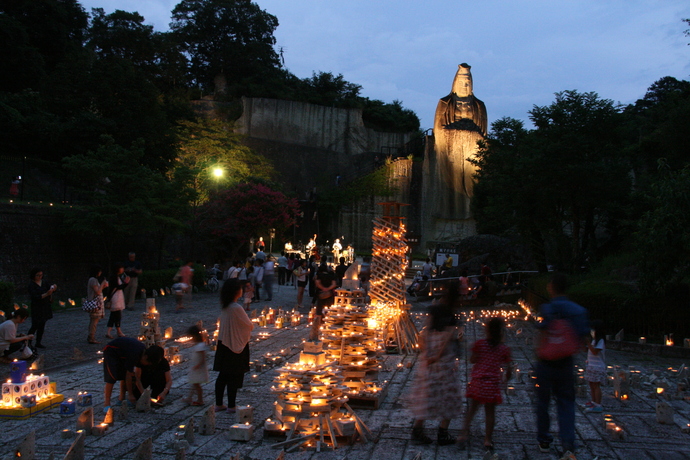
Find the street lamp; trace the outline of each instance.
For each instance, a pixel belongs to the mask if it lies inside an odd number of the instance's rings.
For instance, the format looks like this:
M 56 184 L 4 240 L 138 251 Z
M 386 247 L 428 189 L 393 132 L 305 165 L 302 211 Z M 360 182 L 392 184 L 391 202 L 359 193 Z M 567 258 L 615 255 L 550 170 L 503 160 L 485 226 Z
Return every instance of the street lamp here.
M 222 177 L 224 172 L 222 168 L 218 167 L 217 167 L 213 169 L 213 173 L 215 177 L 219 178 Z
M 275 239 L 275 228 L 270 228 L 269 231 L 270 240 L 269 245 L 269 252 L 272 253 L 272 241 L 274 237 Z

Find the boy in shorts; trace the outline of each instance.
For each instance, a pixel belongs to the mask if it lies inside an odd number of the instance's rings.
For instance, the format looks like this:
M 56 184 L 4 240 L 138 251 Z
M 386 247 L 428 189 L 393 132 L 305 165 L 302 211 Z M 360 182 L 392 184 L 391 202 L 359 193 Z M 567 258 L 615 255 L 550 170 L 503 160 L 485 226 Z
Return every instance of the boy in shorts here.
M 120 392 L 118 405 L 124 402 L 125 395 L 132 404 L 136 402 L 133 390 L 133 385 L 140 385 L 135 376 L 135 365 L 147 366 L 159 363 L 163 357 L 163 351 L 161 347 L 153 346 L 146 349 L 144 345 L 136 339 L 129 337 L 118 337 L 107 344 L 103 351 L 104 379 L 105 383 L 104 396 L 104 411 L 111 407 L 111 397 L 113 388 L 116 382 L 120 380 Z

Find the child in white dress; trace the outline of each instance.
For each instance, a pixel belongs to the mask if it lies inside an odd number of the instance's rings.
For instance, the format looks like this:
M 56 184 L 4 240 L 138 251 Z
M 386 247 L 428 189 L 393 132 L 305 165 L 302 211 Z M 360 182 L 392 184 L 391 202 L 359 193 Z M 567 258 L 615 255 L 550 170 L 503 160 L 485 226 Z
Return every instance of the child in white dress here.
M 606 383 L 605 344 L 604 336 L 600 321 L 592 321 L 591 325 L 592 329 L 592 339 L 588 346 L 588 350 L 587 363 L 584 378 L 589 383 L 592 400 L 586 404 L 585 412 L 603 413 L 601 385 Z
M 184 400 L 189 404 L 193 406 L 200 406 L 204 405 L 203 396 L 203 391 L 201 385 L 209 381 L 209 372 L 206 363 L 206 353 L 208 348 L 205 342 L 204 334 L 197 325 L 189 327 L 188 335 L 192 337 L 194 345 L 191 349 L 191 365 L 188 376 L 188 380 L 191 385 L 189 396 Z M 197 394 L 197 400 L 193 401 L 194 394 Z

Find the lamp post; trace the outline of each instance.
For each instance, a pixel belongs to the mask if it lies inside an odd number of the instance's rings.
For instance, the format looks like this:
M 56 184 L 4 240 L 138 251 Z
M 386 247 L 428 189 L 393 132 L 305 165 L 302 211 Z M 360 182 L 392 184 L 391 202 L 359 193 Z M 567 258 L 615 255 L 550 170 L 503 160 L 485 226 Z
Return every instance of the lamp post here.
M 220 192 L 220 181 L 224 175 L 224 171 L 221 167 L 217 166 L 213 168 L 212 173 L 216 180 L 216 190 Z
M 275 228 L 270 228 L 269 231 L 270 242 L 269 243 L 269 253 L 272 253 L 272 243 L 273 239 L 275 236 Z

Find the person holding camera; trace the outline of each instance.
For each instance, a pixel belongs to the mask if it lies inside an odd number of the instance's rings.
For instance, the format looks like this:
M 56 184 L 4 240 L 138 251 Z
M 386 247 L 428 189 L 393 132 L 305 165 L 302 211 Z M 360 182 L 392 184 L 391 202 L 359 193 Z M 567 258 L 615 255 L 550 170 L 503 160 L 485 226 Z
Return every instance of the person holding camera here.
M 30 273 L 30 277 L 31 281 L 28 287 L 28 291 L 31 301 L 31 326 L 28 332 L 28 336 L 35 333 L 36 339 L 35 348 L 47 348 L 42 344 L 42 340 L 45 329 L 46 322 L 53 318 L 52 307 L 52 295 L 57 289 L 56 285 L 51 285 L 43 279 L 43 270 L 39 268 L 33 268 Z

